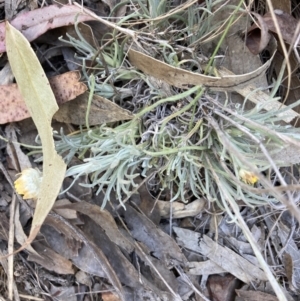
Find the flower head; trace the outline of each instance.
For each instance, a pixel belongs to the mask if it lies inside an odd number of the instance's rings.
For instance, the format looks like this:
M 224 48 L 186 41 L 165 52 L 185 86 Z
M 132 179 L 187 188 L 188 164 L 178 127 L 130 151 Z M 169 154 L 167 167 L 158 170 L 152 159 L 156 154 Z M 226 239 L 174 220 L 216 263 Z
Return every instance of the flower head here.
M 239 175 L 242 181 L 247 184 L 252 185 L 254 185 L 258 180 L 258 178 L 253 172 L 242 169 L 239 170 Z
M 15 188 L 17 193 L 23 195 L 24 200 L 25 199 L 35 199 L 35 201 L 38 197 L 38 194 L 40 190 L 40 186 L 42 179 L 42 175 L 40 171 L 36 169 L 30 168 L 26 169 L 24 169 L 21 173 L 21 175 L 14 183 Z

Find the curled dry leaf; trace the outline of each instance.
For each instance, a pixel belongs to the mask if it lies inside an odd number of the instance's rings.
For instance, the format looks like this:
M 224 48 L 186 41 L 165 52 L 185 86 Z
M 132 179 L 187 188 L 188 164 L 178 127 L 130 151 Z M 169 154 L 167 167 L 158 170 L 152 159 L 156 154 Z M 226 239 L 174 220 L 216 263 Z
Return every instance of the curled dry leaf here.
M 230 76 L 232 75 L 225 75 L 221 77 L 214 77 L 201 74 L 174 67 L 168 64 L 153 58 L 138 51 L 131 49 L 129 52 L 129 59 L 132 65 L 141 70 L 145 73 L 176 87 L 186 89 L 190 88 L 191 85 L 196 86 L 201 85 L 212 88 L 216 91 L 232 91 L 241 85 L 245 85 L 250 83 L 265 72 L 270 65 L 272 59 L 266 62 L 265 64 L 253 71 L 245 74 Z
M 31 116 L 27 109 L 26 105 L 22 96 L 18 88 L 17 84 L 10 84 L 12 85 L 0 86 L 0 124 L 4 124 L 9 122 L 20 121 Z M 64 103 L 70 100 L 83 93 L 87 90 L 87 86 L 83 83 L 79 81 L 80 77 L 80 73 L 77 71 L 72 71 L 50 78 L 49 81 L 50 85 L 55 96 L 57 103 L 60 104 Z
M 269 32 L 282 35 L 283 40 L 289 44 L 295 43 L 295 36 L 297 33 L 297 29 L 298 21 L 294 17 L 287 13 L 277 9 L 274 12 L 280 31 L 280 32 L 277 31 L 274 20 L 270 12 L 266 13 L 263 17 L 255 13 L 251 13 L 257 18 L 258 24 L 253 24 L 249 29 L 247 33 L 246 45 L 253 54 L 257 54 L 261 52 L 267 45 L 270 38 Z
M 270 31 L 277 34 L 281 34 L 283 38 L 283 40 L 289 44 L 293 44 L 295 40 L 295 35 L 297 30 L 297 26 L 299 21 L 289 14 L 280 10 L 274 10 L 275 15 L 279 26 L 280 32 L 281 33 L 277 32 L 277 30 L 275 24 L 270 12 L 266 13 L 263 18 L 267 25 Z
M 76 21 L 81 22 L 92 20 L 95 19 L 89 15 L 84 13 L 81 8 L 72 5 L 68 5 L 61 7 L 55 5 L 51 5 L 46 7 L 27 12 L 17 16 L 16 18 L 11 21 L 11 25 L 18 30 L 25 36 L 28 41 L 32 41 L 47 31 L 54 28 L 70 25 L 75 23 Z M 4 52 L 6 51 L 5 32 L 5 23 L 0 23 L 0 53 Z
M 256 13 L 252 13 L 257 19 L 258 23 L 260 27 L 258 28 L 256 24 L 253 25 L 253 29 L 249 30 L 247 36 L 246 40 L 246 44 L 249 49 L 254 55 L 258 54 L 268 45 L 270 38 L 269 29 L 263 17 Z

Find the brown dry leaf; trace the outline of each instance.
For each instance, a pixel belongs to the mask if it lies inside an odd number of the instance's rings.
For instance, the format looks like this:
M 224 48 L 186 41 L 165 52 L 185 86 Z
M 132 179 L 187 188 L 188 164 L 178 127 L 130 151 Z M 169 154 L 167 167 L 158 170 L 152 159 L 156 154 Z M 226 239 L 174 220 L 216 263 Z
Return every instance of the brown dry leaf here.
M 17 29 L 25 36 L 28 41 L 32 41 L 44 33 L 48 30 L 55 28 L 72 24 L 76 22 L 82 22 L 90 20 L 94 20 L 94 18 L 87 14 L 83 12 L 81 8 L 73 5 L 65 5 L 61 7 L 57 5 L 50 5 L 42 8 L 16 15 L 18 16 L 11 21 L 12 26 Z M 0 23 L 0 52 L 6 51 L 5 30 L 5 23 Z
M 207 257 L 220 267 L 233 275 L 237 278 L 246 283 L 249 283 L 258 279 L 263 281 L 267 281 L 268 279 L 263 271 L 238 254 L 231 250 L 218 244 L 206 235 L 202 235 L 193 231 L 192 231 L 177 227 L 173 228 L 177 236 L 177 240 L 178 244 L 195 252 L 197 252 Z
M 285 273 L 289 283 L 291 289 L 293 290 L 297 289 L 295 288 L 294 277 L 294 265 L 292 256 L 288 253 L 284 252 L 286 253 L 283 254 L 282 261 L 285 271 Z
M 297 30 L 297 26 L 299 21 L 289 14 L 281 10 L 277 9 L 274 12 L 280 29 L 280 33 L 277 32 L 274 21 L 272 17 L 270 12 L 266 13 L 263 17 L 270 31 L 277 34 L 281 34 L 284 41 L 288 43 L 289 44 L 293 44 L 295 40 L 295 35 Z
M 87 90 L 87 86 L 83 83 L 79 81 L 80 79 L 80 72 L 78 71 L 71 71 L 51 78 L 49 81 L 54 94 L 58 104 L 61 104 L 73 99 L 79 95 L 83 94 Z
M 94 94 L 93 99 L 91 105 L 89 117 L 89 125 L 91 126 L 105 123 L 131 119 L 135 116 L 128 111 L 120 107 L 111 101 L 103 97 Z M 79 96 L 71 102 L 63 104 L 53 118 L 59 122 L 70 123 L 74 124 L 79 125 L 85 124 L 86 120 L 86 114 L 88 102 L 89 94 L 87 91 Z
M 261 51 L 265 49 L 269 42 L 270 38 L 269 30 L 268 26 L 263 17 L 256 13 L 252 13 L 257 19 L 259 25 L 259 29 L 255 23 L 248 31 L 246 39 L 246 44 L 250 51 L 255 55 L 259 54 Z
M 68 205 L 66 206 L 73 204 L 67 199 L 61 199 L 56 201 L 53 207 L 54 212 L 55 212 L 61 216 L 67 219 L 75 219 L 78 217 L 76 211 L 71 209 L 65 208 L 60 208 L 60 206 Z
M 30 261 L 35 262 L 39 264 L 43 267 L 50 271 L 54 271 L 56 273 L 65 275 L 68 274 L 74 274 L 74 270 L 72 262 L 68 260 L 51 249 L 43 244 L 38 242 L 34 242 L 32 245 L 38 253 L 38 255 L 36 254 L 30 253 L 28 257 L 28 261 Z
M 277 235 L 280 239 L 281 243 L 284 244 L 285 248 L 285 263 L 284 261 L 285 268 L 289 270 L 289 279 L 294 288 L 299 289 L 300 285 L 300 251 L 294 239 L 289 239 L 290 231 L 290 230 L 287 226 L 282 223 L 279 223 L 278 226 Z M 288 269 L 287 265 L 287 262 L 289 259 L 290 265 Z
M 274 9 L 279 9 L 289 13 L 291 13 L 291 5 L 292 1 L 290 0 L 271 0 L 272 4 Z
M 78 268 L 87 273 L 95 275 L 100 277 L 109 278 L 109 274 L 112 269 L 113 271 L 124 285 L 133 292 L 138 295 L 143 294 L 146 290 L 152 295 L 158 299 L 157 295 L 162 299 L 162 295 L 167 293 L 161 290 L 141 275 L 123 254 L 124 252 L 128 254 L 123 248 L 123 252 L 116 246 L 106 234 L 107 233 L 92 220 L 100 221 L 102 216 L 106 219 L 101 223 L 104 224 L 107 219 L 108 212 L 98 218 L 96 215 L 101 209 L 89 204 L 83 204 L 79 203 L 74 205 L 73 210 L 76 206 L 86 213 L 92 212 L 91 218 L 87 215 L 81 215 L 81 221 L 84 222 L 80 230 L 57 215 L 52 214 L 48 216 L 44 225 L 41 231 L 51 248 L 66 258 L 72 261 Z M 125 239 L 117 235 L 116 239 Z M 105 226 L 105 229 L 109 228 L 110 224 Z M 127 300 L 133 300 L 128 297 Z M 143 300 L 138 298 L 137 300 Z
M 281 33 L 278 33 L 276 28 L 275 23 L 270 12 L 266 13 L 263 17 L 255 13 L 251 13 L 257 18 L 259 27 L 255 24 L 250 27 L 247 33 L 247 37 L 246 44 L 250 50 L 253 54 L 257 54 L 261 52 L 267 45 L 268 40 L 269 36 L 267 31 L 282 35 L 283 40 L 289 44 L 293 44 L 295 41 L 295 35 L 297 30 L 298 20 L 289 14 L 281 10 L 277 9 L 274 12 Z
M 255 70 L 262 65 L 262 61 L 257 55 L 253 55 L 247 47 L 245 47 L 245 42 L 242 38 L 239 33 L 250 27 L 250 18 L 241 12 L 237 12 L 235 22 L 231 25 L 221 46 L 220 50 L 224 53 L 224 57 L 217 60 L 223 69 L 224 67 L 232 72 L 232 74 L 244 74 Z M 238 6 L 241 2 L 238 0 L 231 0 L 227 3 L 230 5 L 223 6 L 221 2 L 216 5 L 214 9 L 214 16 L 211 23 L 212 28 L 216 27 L 217 28 L 222 24 L 226 24 L 232 15 L 232 11 L 231 6 Z M 219 102 L 225 102 L 228 97 L 229 97 L 233 103 L 244 105 L 245 110 L 251 110 L 255 106 L 250 102 L 245 103 L 245 97 L 233 92 L 229 95 L 219 94 Z M 257 88 L 263 88 L 267 89 L 268 85 L 265 73 L 251 82 L 251 85 Z M 202 46 L 204 53 L 209 54 L 213 50 L 209 49 L 214 45 L 217 45 L 219 41 L 219 37 L 217 35 L 211 43 L 206 43 Z M 276 51 L 275 47 L 268 52 L 273 53 Z M 219 73 L 222 76 L 230 74 Z M 220 72 L 223 70 L 217 70 Z
M 136 269 L 123 254 L 116 244 L 110 240 L 105 231 L 91 218 L 87 215 L 82 215 L 81 218 L 84 222 L 82 229 L 86 237 L 88 237 L 90 241 L 93 241 L 104 254 L 122 283 L 128 287 L 133 289 L 136 295 L 144 294 L 145 289 L 150 295 L 148 300 L 173 300 L 168 292 L 169 289 L 163 285 L 161 279 L 156 275 L 158 270 L 163 278 L 174 291 L 176 291 L 176 284 L 173 288 L 174 278 L 169 282 L 170 277 L 164 272 L 161 270 L 167 270 L 160 260 L 155 266 L 157 272 L 151 273 L 151 279 Z M 136 251 L 138 255 L 151 270 L 150 261 L 156 260 L 149 255 L 147 259 L 140 255 L 139 248 Z M 127 297 L 127 300 L 134 300 L 132 298 Z M 137 300 L 143 300 L 143 298 L 137 298 Z
M 120 281 L 106 256 L 98 246 L 92 241 L 80 230 L 56 214 L 49 214 L 47 217 L 41 231 L 46 240 L 53 250 L 60 254 L 67 259 L 71 260 L 78 268 L 88 273 L 107 278 L 111 282 L 122 301 L 123 297 L 122 287 Z M 114 250 L 110 250 L 111 254 Z M 104 244 L 106 244 L 102 241 L 100 242 Z
M 56 210 L 70 209 L 73 211 L 75 210 L 88 216 L 92 219 L 104 230 L 106 234 L 110 239 L 110 240 L 114 242 L 129 253 L 133 252 L 134 248 L 131 242 L 126 239 L 119 230 L 115 221 L 111 214 L 105 209 L 101 210 L 100 206 L 94 205 L 83 201 L 79 203 L 74 203 L 69 205 L 65 205 L 57 207 Z
M 103 292 L 101 295 L 103 301 L 120 301 L 120 298 L 112 292 Z
M 138 212 L 132 207 L 128 205 L 124 214 L 125 220 L 128 227 L 132 236 L 137 240 L 145 244 L 153 254 L 153 256 L 159 259 L 166 266 L 168 266 L 170 258 L 174 259 L 183 266 L 187 266 L 187 260 L 179 247 L 173 238 L 168 235 L 155 225 L 147 216 L 143 215 Z
M 263 301 L 278 301 L 278 299 L 276 296 L 268 294 L 263 292 L 257 291 L 250 291 L 240 290 L 236 290 L 237 295 L 243 300 L 248 301 L 258 301 L 256 300 Z
M 78 271 L 75 275 L 76 280 L 80 283 L 85 285 L 89 287 L 92 287 L 93 284 L 92 277 L 86 273 L 82 271 Z
M 50 282 L 50 286 L 49 293 L 51 296 L 55 296 L 55 300 L 60 301 L 68 300 L 69 301 L 76 301 L 78 300 L 77 296 L 78 292 L 78 286 L 68 286 L 54 285 L 54 284 Z
M 135 244 L 130 237 L 127 238 L 126 234 L 120 231 L 119 230 L 115 221 L 109 212 L 105 210 L 101 210 L 99 206 L 94 205 L 81 201 L 83 202 L 60 207 L 63 208 L 70 208 L 78 210 L 78 212 L 83 213 L 85 217 L 81 216 L 81 219 L 85 221 L 82 227 L 82 231 L 87 234 L 89 238 L 96 242 L 101 241 L 100 245 L 98 244 L 113 266 L 117 275 L 118 275 L 122 282 L 128 286 L 136 288 L 137 272 L 127 260 L 120 256 L 118 248 L 116 248 L 115 244 L 128 254 L 131 254 L 135 250 L 140 259 L 148 267 L 147 271 L 151 274 L 151 280 L 152 284 L 143 280 L 144 284 L 153 289 L 155 288 L 167 291 L 168 289 L 162 284 L 161 279 L 157 274 L 157 270 L 173 290 L 176 291 L 176 281 L 174 275 L 165 266 L 161 264 L 161 261 L 154 258 L 149 255 L 148 258 L 145 253 L 150 254 L 146 250 L 145 245 L 143 248 L 145 254 L 138 249 L 135 249 Z M 143 270 L 142 277 L 149 279 Z M 161 294 L 163 293 L 157 290 L 156 294 Z M 126 277 L 121 275 L 126 271 Z
M 110 16 L 116 18 L 120 18 L 120 19 L 125 16 L 127 7 L 125 4 L 125 2 L 123 5 L 119 5 L 122 4 L 117 0 L 103 0 L 109 7 L 111 11 L 111 12 Z
M 22 120 L 30 116 L 23 98 L 18 88 L 17 84 L 13 84 L 5 86 L 0 86 L 0 124 Z M 80 73 L 77 71 L 72 71 L 48 79 L 58 104 L 61 104 L 66 102 L 85 92 L 87 88 L 85 84 L 79 81 L 80 77 Z
M 0 239 L 4 241 L 6 241 L 8 240 L 9 232 L 10 224 L 9 226 L 9 221 L 8 217 L 7 217 L 5 212 L 0 212 Z
M 153 197 L 149 191 L 148 186 L 143 183 L 143 179 L 137 176 L 136 181 L 137 185 L 139 185 L 138 193 L 132 195 L 131 198 L 131 202 L 132 202 L 139 208 L 140 212 L 141 212 L 147 216 L 154 224 L 159 225 L 161 219 L 161 215 L 158 206 L 157 202 Z M 170 202 L 165 202 L 168 203 Z
M 217 91 L 232 91 L 240 85 L 245 85 L 250 83 L 265 72 L 270 65 L 272 58 L 263 65 L 255 70 L 241 75 L 225 75 L 221 77 L 213 77 L 191 72 L 183 69 L 177 68 L 153 58 L 138 51 L 131 49 L 129 51 L 129 59 L 132 65 L 141 70 L 145 73 L 176 87 L 180 88 L 187 89 L 192 85 L 194 86 L 201 85 L 212 88 Z
M 219 266 L 211 260 L 205 260 L 207 261 L 199 262 L 189 262 L 189 267 L 188 274 L 195 275 L 206 275 L 217 274 L 226 273 L 226 270 Z
M 292 70 L 292 74 L 290 78 L 288 76 L 288 72 L 286 67 L 284 71 L 283 80 L 281 86 L 281 92 L 284 97 L 281 97 L 286 99 L 284 104 L 289 105 L 295 103 L 300 97 L 300 81 L 297 73 L 298 67 L 298 63 L 295 55 L 290 54 L 289 58 L 289 62 Z M 274 71 L 277 75 L 279 75 L 282 64 L 284 60 L 283 51 L 277 51 L 273 61 Z M 300 115 L 298 115 L 297 118 L 292 121 L 291 124 L 296 127 L 300 126 L 299 118 L 300 120 Z M 300 105 L 294 107 L 293 110 L 299 114 L 300 112 Z M 290 81 L 290 87 L 288 87 L 289 79 Z M 278 47 L 281 48 L 281 46 L 279 43 Z
M 235 289 L 239 287 L 240 285 L 238 279 L 237 279 L 233 276 L 229 274 L 227 274 L 223 276 L 219 275 L 212 275 L 208 280 L 207 286 L 210 293 L 210 300 L 226 301 L 230 301 L 235 299 Z

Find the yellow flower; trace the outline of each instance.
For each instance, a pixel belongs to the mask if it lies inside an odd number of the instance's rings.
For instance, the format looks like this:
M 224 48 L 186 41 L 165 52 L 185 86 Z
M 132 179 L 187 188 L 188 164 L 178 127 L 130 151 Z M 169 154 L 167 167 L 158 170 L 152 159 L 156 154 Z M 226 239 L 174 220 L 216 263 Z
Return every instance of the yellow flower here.
M 244 170 L 245 169 L 240 169 L 239 171 L 239 175 L 242 181 L 247 184 L 252 185 L 253 185 L 258 181 L 258 177 L 252 172 Z
M 25 199 L 35 199 L 35 201 L 38 197 L 38 194 L 40 190 L 40 185 L 42 180 L 42 176 L 39 170 L 31 168 L 29 168 L 23 170 L 20 177 L 14 182 L 14 185 L 17 193 L 24 196 L 22 197 Z

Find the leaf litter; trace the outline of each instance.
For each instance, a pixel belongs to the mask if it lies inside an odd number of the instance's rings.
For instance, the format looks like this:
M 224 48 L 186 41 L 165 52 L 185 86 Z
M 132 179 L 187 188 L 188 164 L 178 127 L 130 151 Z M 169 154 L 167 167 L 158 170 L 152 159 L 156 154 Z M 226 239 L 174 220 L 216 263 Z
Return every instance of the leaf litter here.
M 15 278 L 9 287 L 18 287 L 19 293 L 15 290 L 14 296 L 35 295 L 37 289 L 40 297 L 61 300 L 82 300 L 92 294 L 106 300 L 248 300 L 275 300 L 274 292 L 279 300 L 292 300 L 299 292 L 298 221 L 285 209 L 298 201 L 298 130 L 287 124 L 299 116 L 292 110 L 298 103 L 286 107 L 278 101 L 281 95 L 268 90 L 265 73 L 274 59 L 271 54 L 263 63 L 249 66 L 245 62 L 250 55 L 248 51 L 231 54 L 244 43 L 235 29 L 239 26 L 246 28 L 240 14 L 234 24 L 230 22 L 234 12 L 238 12 L 242 1 L 231 1 L 231 9 L 216 3 L 210 8 L 197 1 L 186 1 L 173 8 L 168 1 L 152 10 L 135 1 L 127 6 L 138 14 L 139 31 L 128 31 L 126 27 L 133 21 L 129 18 L 117 24 L 105 20 L 106 25 L 118 30 L 123 25 L 122 34 L 129 33 L 133 41 L 119 39 L 109 30 L 91 41 L 91 32 L 98 30 L 96 23 L 89 23 L 90 30 L 78 31 L 74 13 L 78 6 L 64 6 L 74 26 L 74 38 L 68 33 L 55 45 L 61 48 L 65 44 L 76 53 L 76 63 L 80 62 L 81 79 L 78 71 L 69 74 L 71 64 L 62 63 L 63 68 L 56 62 L 60 59 L 47 39 L 32 45 L 39 51 L 48 48 L 52 54 L 45 59 L 38 55 L 44 68 L 47 63 L 58 74 L 55 85 L 46 88 L 34 76 L 30 77 L 33 86 L 49 91 L 46 97 L 53 100 L 50 106 L 40 103 L 40 110 L 28 105 L 39 133 L 43 157 L 39 155 L 41 148 L 31 148 L 32 156 L 23 158 L 30 146 L 17 143 L 19 132 L 8 125 L 2 137 L 7 143 L 0 156 L 6 166 L 1 168 L 0 205 L 4 210 L 11 202 L 13 192 L 9 172 L 14 178 L 16 173 L 31 165 L 40 169 L 43 160 L 43 180 L 54 187 L 43 187 L 38 192 L 41 197 L 47 195 L 48 200 L 41 208 L 39 203 L 26 203 L 21 199 L 15 215 L 15 249 L 26 246 L 22 253 L 15 256 L 15 267 L 23 275 L 31 275 L 32 281 L 23 276 Z M 13 20 L 30 41 L 55 25 L 64 26 L 62 14 L 50 15 L 58 8 L 50 5 L 47 12 L 46 7 L 18 16 Z M 11 84 L 8 91 L 17 95 L 18 105 L 12 105 L 11 99 L 5 97 L 7 110 L 22 111 L 22 99 L 29 98 L 21 83 L 27 81 L 17 74 L 23 67 L 12 68 L 21 92 Z M 53 164 L 54 145 L 70 168 L 62 186 L 59 182 L 59 168 L 48 171 L 46 167 L 47 161 Z M 127 13 L 124 3 L 115 8 L 114 0 L 98 5 L 97 9 L 103 13 L 107 4 L 112 15 L 124 17 Z M 172 37 L 163 29 L 175 13 L 183 13 L 183 18 L 171 25 L 177 28 Z M 71 134 L 65 134 L 62 129 L 52 135 L 51 118 L 68 124 Z M 12 227 L 3 214 L 1 239 L 6 242 Z M 242 170 L 250 172 L 258 179 L 258 183 L 245 183 L 240 176 Z M 204 46 L 219 39 L 225 43 L 213 54 Z M 187 28 L 194 30 L 194 34 L 186 36 L 184 46 L 178 33 L 185 30 L 182 22 L 188 22 Z M 191 17 L 195 11 L 211 25 L 205 29 Z M 220 23 L 233 24 L 228 35 L 218 29 Z M 160 28 L 160 35 L 151 30 L 151 40 L 144 24 Z M 67 86 L 69 92 L 60 100 L 58 89 Z M 20 216 L 19 211 L 25 209 L 30 204 L 29 215 Z M 202 42 L 204 55 L 192 46 Z M 12 275 L 11 268 L 1 261 L 6 273 Z M 36 28 L 27 16 L 31 14 L 38 23 Z M 41 98 L 44 92 L 39 89 L 34 98 Z M 32 273 L 32 267 L 39 267 L 39 273 Z M 264 256 L 264 266 L 256 251 Z M 230 66 L 226 58 L 236 59 Z M 80 293 L 76 289 L 76 281 L 80 282 Z M 216 54 L 225 59 L 223 66 Z M 35 208 L 33 221 L 28 217 Z M 233 68 L 234 64 L 242 65 L 242 69 Z M 46 116 L 43 112 L 49 109 L 52 113 Z M 65 102 L 58 111 L 57 103 Z M 87 7 L 96 9 L 92 1 Z M 34 65 L 36 75 L 40 66 Z M 18 121 L 14 118 L 2 122 Z M 28 222 L 32 231 L 25 227 Z M 297 211 L 291 211 L 297 218 Z

